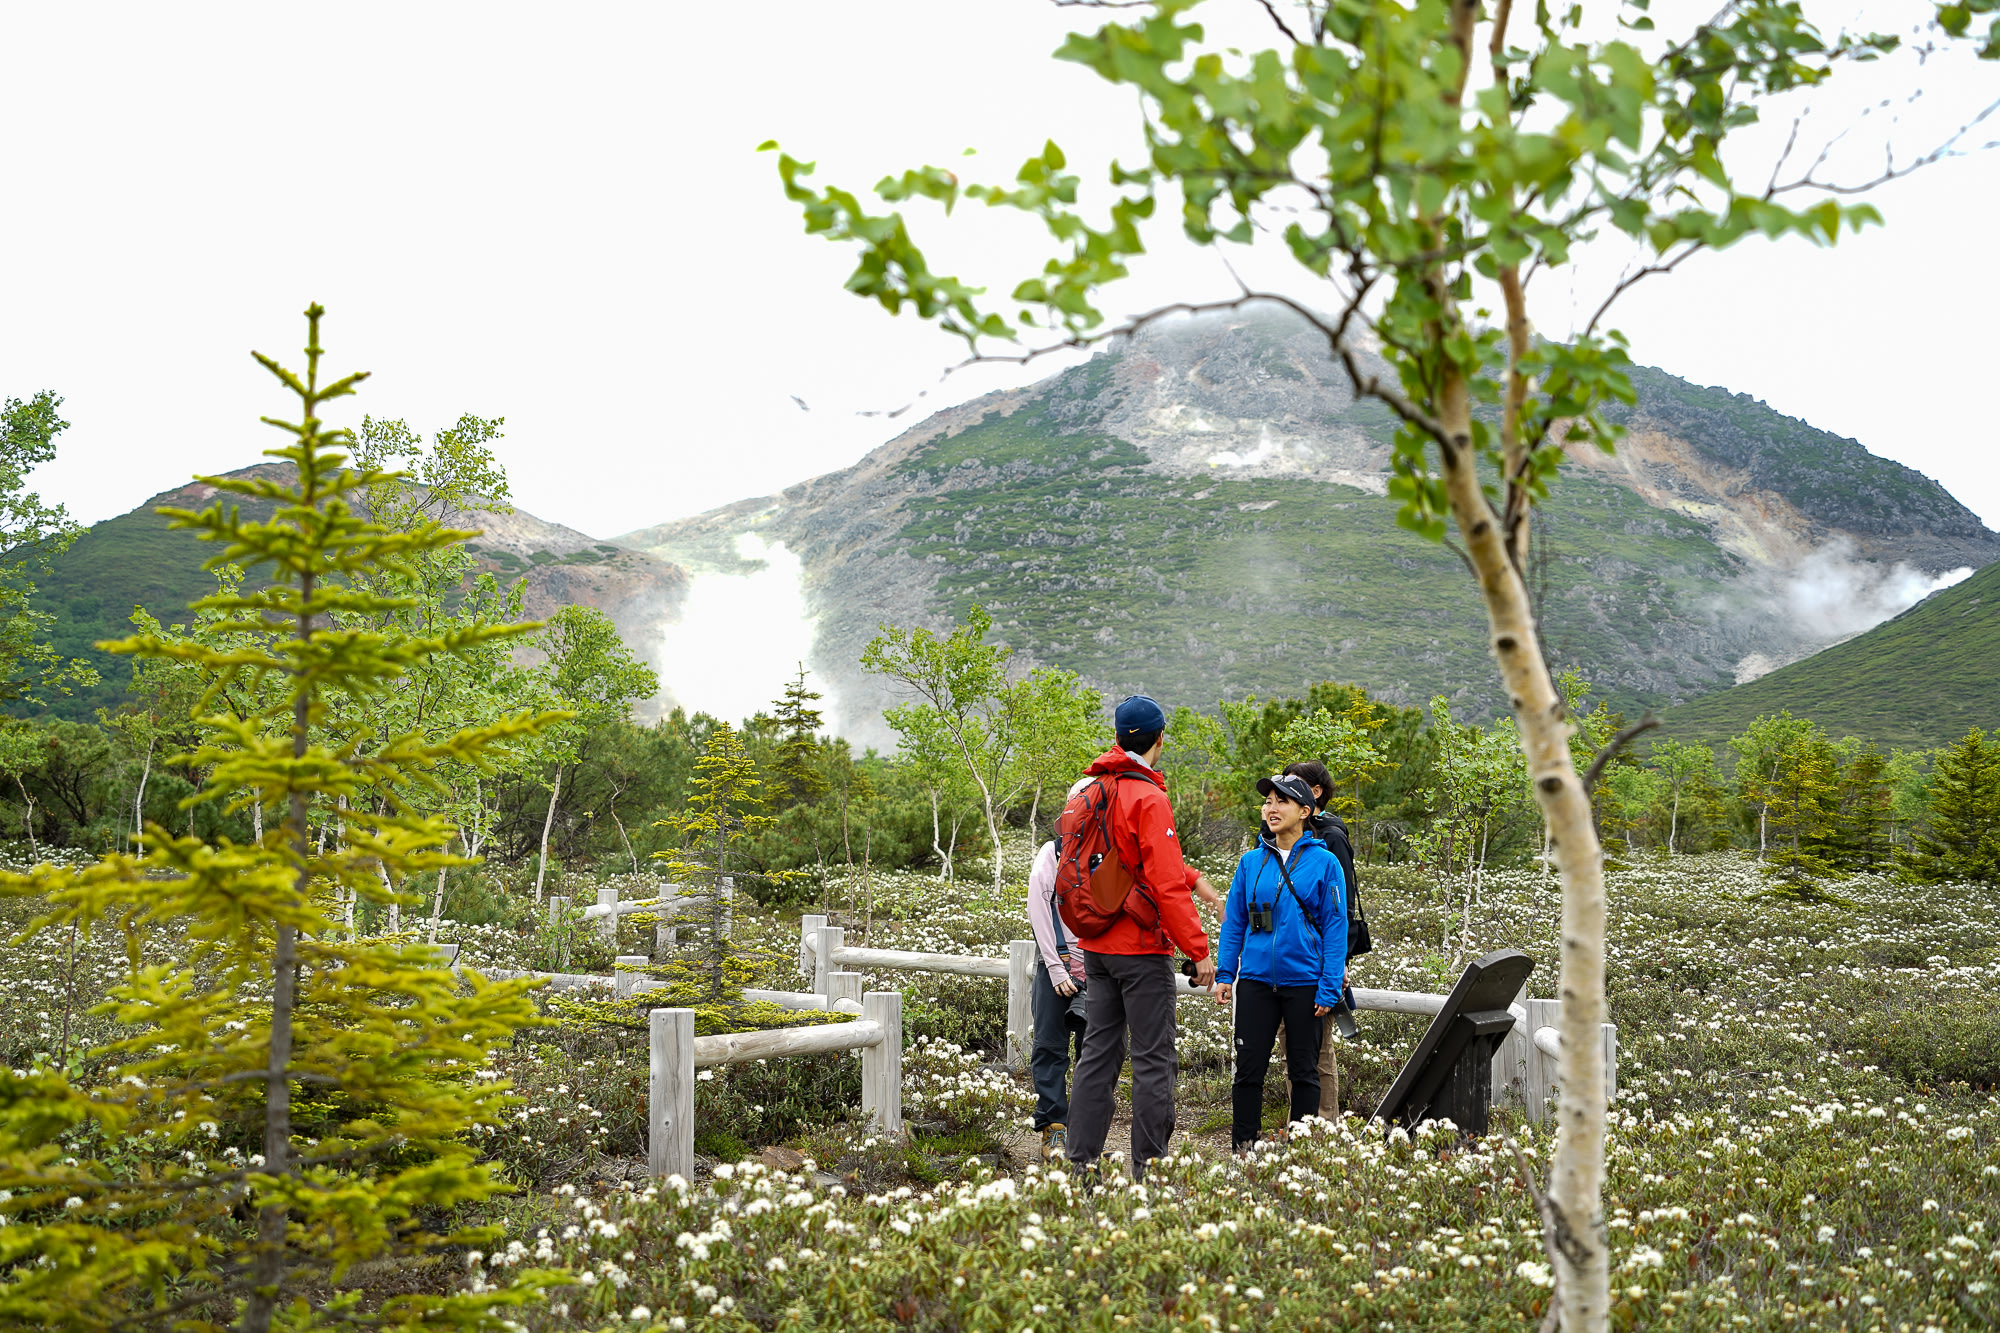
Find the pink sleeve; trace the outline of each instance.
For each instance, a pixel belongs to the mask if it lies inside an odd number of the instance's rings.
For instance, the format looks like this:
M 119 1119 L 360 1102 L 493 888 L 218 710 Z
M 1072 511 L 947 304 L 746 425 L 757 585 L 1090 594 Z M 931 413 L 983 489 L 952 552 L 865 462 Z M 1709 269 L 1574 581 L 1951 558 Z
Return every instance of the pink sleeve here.
M 1052 898 L 1056 871 L 1056 844 L 1052 841 L 1042 845 L 1034 860 L 1029 881 L 1027 910 L 1033 936 L 1052 983 L 1069 975 L 1057 948 L 1053 920 Z

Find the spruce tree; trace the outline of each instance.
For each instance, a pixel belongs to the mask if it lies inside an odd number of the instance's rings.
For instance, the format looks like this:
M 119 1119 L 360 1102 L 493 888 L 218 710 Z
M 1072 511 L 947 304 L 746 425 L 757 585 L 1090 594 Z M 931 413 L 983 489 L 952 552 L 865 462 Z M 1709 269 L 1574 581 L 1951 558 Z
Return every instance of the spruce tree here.
M 356 577 L 474 535 L 427 523 L 395 533 L 357 514 L 353 497 L 381 476 L 346 466 L 347 434 L 322 422 L 324 404 L 352 393 L 362 374 L 321 384 L 320 307 L 311 307 L 303 375 L 257 357 L 301 402 L 297 422 L 270 421 L 294 438 L 268 455 L 293 465 L 293 479 L 203 477 L 222 497 L 206 511 L 167 510 L 169 518 L 269 585 L 233 587 L 197 605 L 241 634 L 230 646 L 142 633 L 111 650 L 190 664 L 209 675 L 199 748 L 178 760 L 208 770 L 195 802 L 261 810 L 261 836 L 247 844 L 205 841 L 148 824 L 138 855 L 111 854 L 93 866 L 0 876 L 0 892 L 48 903 L 29 931 L 104 931 L 122 940 L 130 963 L 105 1004 L 121 1035 L 90 1057 L 91 1079 L 53 1068 L 0 1072 L 0 1179 L 13 1225 L 0 1226 L 0 1325 L 54 1329 L 343 1327 L 495 1329 L 558 1274 L 507 1270 L 496 1284 L 375 1298 L 331 1284 L 361 1261 L 412 1261 L 445 1248 L 491 1242 L 495 1229 L 450 1230 L 452 1212 L 507 1188 L 474 1147 L 512 1100 L 481 1072 L 518 1027 L 536 1020 L 524 985 L 454 977 L 428 948 L 343 940 L 331 907 L 342 893 L 385 902 L 388 881 L 462 862 L 442 852 L 453 831 L 410 804 L 441 763 L 473 765 L 549 720 L 520 717 L 439 737 L 389 736 L 363 753 L 327 732 L 330 699 L 378 691 L 423 660 L 468 652 L 529 627 L 474 624 L 426 639 L 353 627 L 394 608 Z M 313 808 L 343 825 L 323 846 L 307 826 Z M 257 705 L 241 714 L 219 700 L 234 687 Z M 238 499 L 274 507 L 269 519 L 246 519 Z
M 831 784 L 821 768 L 822 743 L 818 735 L 823 724 L 821 711 L 812 705 L 824 696 L 806 687 L 807 671 L 800 662 L 796 675 L 777 702 L 775 719 L 781 734 L 775 776 L 783 791 L 778 798 L 784 808 L 815 802 L 829 792 Z
M 1904 875 L 1916 882 L 1970 881 L 1991 884 L 2000 883 L 2000 733 L 1990 736 L 1975 727 L 1956 743 L 1938 752 L 1930 782 L 1928 816 L 1913 837 L 1913 848 L 1902 860 Z
M 707 901 L 700 928 L 704 938 L 692 957 L 669 965 L 666 1003 L 695 1008 L 698 1031 L 730 1031 L 744 1024 L 741 991 L 754 969 L 738 961 L 731 935 L 725 879 L 733 878 L 732 849 L 740 839 L 773 826 L 774 818 L 762 812 L 764 783 L 738 732 L 725 721 L 712 730 L 695 765 L 683 811 L 658 822 L 679 835 L 680 848 L 655 854 L 671 878 L 705 888 Z
M 1838 768 L 1834 750 L 1816 724 L 1807 723 L 1770 757 L 1771 773 L 1764 792 L 1769 829 L 1773 842 L 1764 869 L 1767 875 L 1794 891 L 1803 891 L 1812 880 L 1835 876 L 1838 872 L 1823 851 L 1832 832 Z

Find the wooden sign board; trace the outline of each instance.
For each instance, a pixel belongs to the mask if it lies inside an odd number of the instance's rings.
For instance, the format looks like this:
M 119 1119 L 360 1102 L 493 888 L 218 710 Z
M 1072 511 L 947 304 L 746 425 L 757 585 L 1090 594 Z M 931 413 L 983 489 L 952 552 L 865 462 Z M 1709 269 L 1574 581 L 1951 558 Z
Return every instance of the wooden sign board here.
M 1484 1134 L 1490 1107 L 1490 1066 L 1495 1046 L 1516 1022 L 1508 1007 L 1535 967 L 1534 959 L 1519 950 L 1502 949 L 1469 963 L 1379 1106 L 1374 1118 L 1385 1123 L 1415 1124 L 1427 1119 L 1451 1119 L 1462 1132 Z

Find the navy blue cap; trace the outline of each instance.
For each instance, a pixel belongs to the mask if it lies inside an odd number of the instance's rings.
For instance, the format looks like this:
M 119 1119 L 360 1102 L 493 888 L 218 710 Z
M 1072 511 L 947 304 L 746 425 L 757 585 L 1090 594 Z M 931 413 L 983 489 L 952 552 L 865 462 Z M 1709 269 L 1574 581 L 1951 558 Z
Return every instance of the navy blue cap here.
M 1260 794 L 1268 796 L 1275 792 L 1311 811 L 1315 806 L 1315 800 L 1310 786 L 1302 777 L 1280 774 L 1258 780 L 1256 785 Z
M 1148 696 L 1140 694 L 1126 697 L 1117 707 L 1114 716 L 1115 731 L 1121 736 L 1137 734 L 1142 735 L 1164 732 L 1167 718 L 1160 704 Z

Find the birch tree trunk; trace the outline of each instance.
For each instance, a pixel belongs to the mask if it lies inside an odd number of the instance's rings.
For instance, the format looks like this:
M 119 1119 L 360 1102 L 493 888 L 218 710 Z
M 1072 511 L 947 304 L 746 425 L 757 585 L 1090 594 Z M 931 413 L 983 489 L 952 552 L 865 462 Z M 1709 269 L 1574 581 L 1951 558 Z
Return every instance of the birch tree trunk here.
M 134 831 L 135 837 L 144 830 L 143 808 L 144 796 L 150 773 L 150 763 L 157 739 L 149 737 L 148 746 L 142 768 L 142 774 L 135 800 L 135 814 Z
M 929 790 L 933 819 L 933 849 L 940 861 L 939 880 L 949 880 L 950 860 L 942 844 L 938 790 L 934 787 Z
M 1562 881 L 1560 988 L 1563 1055 L 1555 1160 L 1548 1195 L 1558 1261 L 1562 1328 L 1572 1333 L 1604 1327 L 1608 1310 L 1608 1270 L 1601 1205 L 1605 1112 L 1601 1025 L 1604 1020 L 1604 941 L 1606 906 L 1601 849 L 1592 821 L 1591 804 L 1570 756 L 1570 723 L 1542 653 L 1526 581 L 1509 552 L 1474 468 L 1470 398 L 1464 378 L 1447 368 L 1439 396 L 1440 420 L 1451 442 L 1441 446 L 1442 472 L 1451 511 L 1477 578 L 1489 620 L 1490 642 L 1518 726 L 1534 798 L 1541 809 Z
M 543 901 L 545 877 L 547 865 L 548 845 L 554 816 L 557 806 L 562 778 L 562 768 L 559 762 L 541 837 L 535 893 L 535 902 L 539 904 Z

